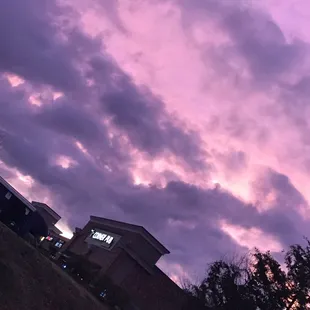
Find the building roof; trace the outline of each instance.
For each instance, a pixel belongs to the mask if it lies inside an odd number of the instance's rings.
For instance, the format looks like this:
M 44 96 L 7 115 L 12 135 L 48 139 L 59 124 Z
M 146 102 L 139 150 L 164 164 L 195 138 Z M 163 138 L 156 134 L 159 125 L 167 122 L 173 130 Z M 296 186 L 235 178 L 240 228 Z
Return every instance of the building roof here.
M 51 215 L 58 221 L 61 219 L 61 216 L 57 213 L 51 208 L 46 204 L 44 203 L 33 201 L 32 200 L 32 205 L 37 208 L 40 208 L 45 210 Z
M 51 226 L 53 227 L 49 227 L 49 231 L 50 231 L 58 235 L 61 235 L 63 232 L 55 226 Z
M 36 211 L 36 208 L 23 196 L 11 185 L 4 179 L 0 176 L 0 184 L 1 184 L 7 188 L 8 190 L 9 191 L 26 205 L 30 210 L 35 211 Z
M 119 228 L 128 231 L 134 232 L 139 234 L 147 241 L 159 251 L 162 255 L 171 253 L 170 252 L 162 243 L 161 243 L 150 233 L 142 226 L 122 222 L 110 219 L 99 217 L 94 216 L 90 216 L 90 221 L 95 222 L 116 228 Z

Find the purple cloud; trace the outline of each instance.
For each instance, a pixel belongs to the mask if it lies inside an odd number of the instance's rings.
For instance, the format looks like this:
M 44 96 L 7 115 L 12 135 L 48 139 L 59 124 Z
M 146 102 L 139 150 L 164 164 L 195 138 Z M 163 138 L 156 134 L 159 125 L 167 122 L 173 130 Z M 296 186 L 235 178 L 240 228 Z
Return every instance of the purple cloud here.
M 206 56 L 211 58 L 213 67 L 207 68 L 219 74 L 217 78 L 238 76 L 239 86 L 243 92 L 237 96 L 231 91 L 223 101 L 225 90 L 209 84 L 208 91 L 198 95 L 207 100 L 201 104 L 207 107 L 202 123 L 185 121 L 187 115 L 172 112 L 168 105 L 175 99 L 166 89 L 157 95 L 156 86 L 138 85 L 133 73 L 124 68 L 116 56 L 110 55 L 112 43 L 105 37 L 90 36 L 82 26 L 83 14 L 73 7 L 58 6 L 55 2 L 32 0 L 26 3 L 6 0 L 0 13 L 0 93 L 0 114 L 1 172 L 11 178 L 14 174 L 11 169 L 32 177 L 35 182 L 31 190 L 39 192 L 47 189 L 56 210 L 66 215 L 70 226 L 83 225 L 90 214 L 109 217 L 141 224 L 152 232 L 170 248 L 172 253 L 166 262 L 180 264 L 189 272 L 200 272 L 207 262 L 230 253 L 247 250 L 233 233 L 229 234 L 223 228 L 226 222 L 237 231 L 241 228 L 249 232 L 255 229 L 284 246 L 297 241 L 307 232 L 307 220 L 301 213 L 308 208 L 308 201 L 296 180 L 294 172 L 287 173 L 275 168 L 274 161 L 266 162 L 267 169 L 262 168 L 260 155 L 254 147 L 256 143 L 262 147 L 273 141 L 271 128 L 276 128 L 277 120 L 271 116 L 278 110 L 285 127 L 287 119 L 297 121 L 297 115 L 305 124 L 297 129 L 305 134 L 307 109 L 306 105 L 308 77 L 303 76 L 290 84 L 282 77 L 296 69 L 296 63 L 303 61 L 307 52 L 307 44 L 298 39 L 287 42 L 283 32 L 271 16 L 253 9 L 242 10 L 238 7 L 213 1 L 181 1 L 176 8 L 181 9 L 183 31 L 185 26 L 193 26 L 194 17 L 216 21 L 217 26 L 230 39 L 226 46 L 199 50 L 202 60 L 200 68 L 206 69 Z M 240 100 L 263 89 L 269 93 L 275 85 L 281 91 L 271 99 L 283 98 L 284 106 L 274 105 L 268 106 L 266 120 L 261 113 L 261 107 L 251 110 L 252 99 L 245 103 Z M 223 181 L 220 187 L 209 186 L 215 173 L 229 174 L 232 186 L 247 174 L 251 174 L 254 164 L 258 166 L 248 182 L 253 194 L 248 202 Z M 116 24 L 124 41 L 130 40 L 131 29 L 127 30 L 121 9 L 112 6 L 104 10 Z M 165 179 L 162 186 L 136 181 L 135 176 L 140 173 L 143 160 L 147 162 L 148 171 Z M 230 59 L 240 59 L 251 75 L 249 81 L 231 66 Z M 15 88 L 7 81 L 7 73 L 18 75 L 26 81 Z M 294 115 L 287 105 L 293 96 L 302 105 Z M 41 106 L 31 104 L 29 97 L 41 93 Z M 204 82 L 200 80 L 196 89 L 188 78 L 188 91 L 200 89 Z M 276 144 L 274 159 L 282 158 L 281 148 Z M 65 168 L 59 163 L 63 156 L 71 163 Z M 300 149 L 291 147 L 288 153 L 305 154 Z M 176 9 L 167 9 L 170 22 Z M 59 98 L 52 99 L 55 90 L 63 92 Z M 306 166 L 310 161 L 306 156 L 301 162 Z M 190 103 L 196 111 L 195 97 L 187 96 L 194 99 Z M 191 64 L 184 63 L 183 75 Z M 180 37 L 190 41 L 185 31 Z M 209 102 L 218 98 L 214 105 Z

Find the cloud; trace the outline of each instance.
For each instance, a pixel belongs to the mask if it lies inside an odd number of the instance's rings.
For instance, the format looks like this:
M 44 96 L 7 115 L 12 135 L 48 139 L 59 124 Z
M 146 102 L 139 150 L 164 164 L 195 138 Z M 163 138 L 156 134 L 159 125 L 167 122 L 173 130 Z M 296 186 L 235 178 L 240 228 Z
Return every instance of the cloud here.
M 55 18 L 59 13 L 59 9 L 53 1 L 44 1 L 32 0 L 27 3 L 14 0 L 12 1 L 5 0 L 2 4 L 0 16 L 0 39 L 1 43 L 0 54 L 0 68 L 5 71 L 12 72 L 32 81 L 51 85 L 58 89 L 70 90 L 77 89 L 82 86 L 81 78 L 78 70 L 74 67 L 73 62 L 77 55 L 77 50 L 73 50 L 66 40 L 59 37 L 57 22 Z
M 228 31 L 239 54 L 243 56 L 246 60 L 252 73 L 253 78 L 265 84 L 270 83 L 270 80 L 279 79 L 280 75 L 288 72 L 296 67 L 303 59 L 305 49 L 305 45 L 301 40 L 296 40 L 291 43 L 287 41 L 279 27 L 272 20 L 267 14 L 256 12 L 236 10 L 226 16 L 223 21 L 223 25 Z
M 122 1 L 101 9 L 96 5 L 104 26 L 107 19 L 115 24 L 108 29 L 99 27 L 98 36 L 90 36 L 82 25 L 83 16 L 82 3 L 76 2 L 65 7 L 51 1 L 30 0 L 27 4 L 6 0 L 0 13 L 1 29 L 12 29 L 11 33 L 0 30 L 0 93 L 1 173 L 20 184 L 31 178 L 31 182 L 21 188 L 30 197 L 46 201 L 64 216 L 69 226 L 84 225 L 90 214 L 109 217 L 143 225 L 158 237 L 173 253 L 162 263 L 175 274 L 175 266 L 188 273 L 201 273 L 207 263 L 231 253 L 245 251 L 255 243 L 264 244 L 266 237 L 274 251 L 300 240 L 309 230 L 307 216 L 308 204 L 306 167 L 309 167 L 307 132 L 308 125 L 306 61 L 308 56 L 307 43 L 297 38 L 290 40 L 271 14 L 255 7 L 240 7 L 238 2 L 200 1 L 144 1 L 128 6 L 128 2 Z M 7 71 L 26 80 L 13 87 L 8 80 Z M 40 101 L 40 105 L 31 104 L 33 96 Z M 53 95 L 56 89 L 63 94 L 57 98 Z M 221 184 L 214 188 L 213 180 Z M 293 99 L 297 106 L 288 105 Z
M 183 159 L 184 163 L 189 165 L 195 169 L 203 169 L 208 167 L 204 162 L 206 155 L 202 145 L 203 143 L 198 134 L 193 131 L 186 128 L 186 124 L 182 124 L 179 120 L 166 112 L 162 101 L 151 93 L 146 89 L 138 89 L 126 75 L 122 75 L 115 90 L 109 90 L 104 94 L 102 99 L 104 111 L 111 116 L 114 124 L 122 129 L 128 136 L 134 145 L 151 156 L 156 156 L 164 150 L 169 150 L 177 156 Z

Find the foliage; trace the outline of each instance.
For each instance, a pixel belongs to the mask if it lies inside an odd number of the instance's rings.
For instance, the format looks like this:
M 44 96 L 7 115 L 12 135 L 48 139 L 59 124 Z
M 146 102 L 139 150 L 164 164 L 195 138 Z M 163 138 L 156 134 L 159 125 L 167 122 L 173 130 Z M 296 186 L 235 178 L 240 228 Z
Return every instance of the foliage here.
M 252 254 L 239 260 L 230 262 L 222 260 L 214 262 L 209 266 L 205 278 L 197 285 L 187 285 L 183 288 L 190 296 L 204 305 L 204 309 L 215 310 L 241 309 L 254 310 L 303 310 L 310 309 L 310 242 L 307 240 L 306 246 L 296 245 L 292 245 L 284 255 L 284 261 L 283 266 L 272 256 L 270 252 L 263 253 L 256 249 Z

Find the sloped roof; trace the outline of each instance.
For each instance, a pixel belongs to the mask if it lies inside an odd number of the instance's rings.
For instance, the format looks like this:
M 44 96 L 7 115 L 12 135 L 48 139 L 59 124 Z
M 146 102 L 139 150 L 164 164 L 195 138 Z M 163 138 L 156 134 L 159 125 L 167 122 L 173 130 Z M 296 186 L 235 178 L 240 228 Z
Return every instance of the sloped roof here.
M 110 219 L 99 217 L 94 216 L 90 216 L 90 221 L 95 222 L 116 228 L 119 228 L 128 231 L 134 232 L 139 234 L 147 241 L 159 251 L 162 255 L 171 253 L 170 252 L 162 243 L 161 243 L 150 233 L 142 226 L 118 221 Z
M 26 205 L 30 210 L 35 211 L 36 211 L 36 208 L 22 195 L 11 185 L 4 179 L 0 176 L 0 183 L 7 188 L 8 192 L 9 191 Z
M 49 231 L 51 231 L 58 235 L 61 235 L 63 232 L 55 226 L 51 226 L 53 227 L 49 227 Z
M 50 207 L 47 204 L 39 202 L 33 201 L 32 200 L 32 205 L 35 207 L 44 209 L 45 210 L 50 214 L 58 221 L 61 219 L 61 216 L 57 213 Z

